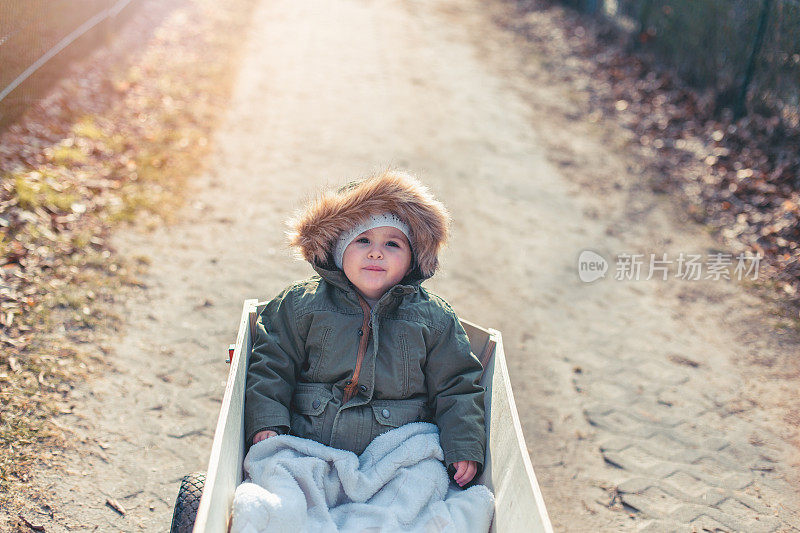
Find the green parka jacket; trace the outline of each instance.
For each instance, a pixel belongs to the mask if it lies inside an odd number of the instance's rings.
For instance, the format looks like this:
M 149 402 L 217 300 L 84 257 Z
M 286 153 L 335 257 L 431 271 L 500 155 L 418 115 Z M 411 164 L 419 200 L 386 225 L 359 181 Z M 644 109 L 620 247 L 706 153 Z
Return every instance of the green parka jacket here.
M 284 426 L 292 434 L 360 454 L 376 436 L 393 428 L 415 421 L 433 421 L 438 425 L 446 464 L 470 459 L 483 465 L 485 452 L 484 389 L 478 384 L 483 369 L 477 358 L 471 354 L 468 338 L 452 308 L 444 300 L 419 286 L 422 279 L 405 279 L 384 294 L 371 310 L 339 269 L 329 270 L 315 264 L 318 276 L 293 284 L 269 303 L 260 315 L 247 375 L 245 411 L 245 434 L 249 444 L 257 432 L 269 427 Z

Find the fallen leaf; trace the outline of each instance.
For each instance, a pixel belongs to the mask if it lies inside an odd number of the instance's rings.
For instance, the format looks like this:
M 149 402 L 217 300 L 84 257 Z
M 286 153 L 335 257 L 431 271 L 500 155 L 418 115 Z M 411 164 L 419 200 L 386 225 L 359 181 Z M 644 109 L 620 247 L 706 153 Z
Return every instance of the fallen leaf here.
M 19 513 L 19 518 L 31 529 L 34 531 L 46 531 L 45 526 L 41 524 L 34 522 L 29 521 L 24 515 L 20 514 Z
M 124 507 L 115 500 L 113 499 L 107 499 L 106 501 L 106 505 L 110 507 L 118 513 L 123 516 L 127 515 L 126 514 L 126 511 Z

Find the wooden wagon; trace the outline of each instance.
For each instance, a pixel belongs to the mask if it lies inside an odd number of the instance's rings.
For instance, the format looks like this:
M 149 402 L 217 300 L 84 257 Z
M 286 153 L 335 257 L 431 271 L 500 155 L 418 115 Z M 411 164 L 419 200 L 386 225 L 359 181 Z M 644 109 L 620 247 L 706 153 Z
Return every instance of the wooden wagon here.
M 478 481 L 494 491 L 496 502 L 491 532 L 551 532 L 552 528 L 526 447 L 510 383 L 500 332 L 460 320 L 470 340 L 472 352 L 479 357 L 485 368 L 481 384 L 486 387 L 487 452 L 484 471 Z M 176 504 L 172 532 L 223 533 L 228 531 L 234 490 L 243 480 L 242 465 L 245 453 L 243 414 L 246 372 L 258 316 L 267 303 L 245 300 L 236 342 L 229 351 L 230 370 L 214 437 L 207 472 L 204 476 L 191 475 L 184 478 Z

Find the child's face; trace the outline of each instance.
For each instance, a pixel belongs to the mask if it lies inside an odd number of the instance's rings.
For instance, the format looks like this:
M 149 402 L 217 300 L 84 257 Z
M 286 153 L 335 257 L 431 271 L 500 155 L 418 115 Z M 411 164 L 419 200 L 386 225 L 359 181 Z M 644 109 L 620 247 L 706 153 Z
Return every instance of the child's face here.
M 408 240 L 401 230 L 388 226 L 382 226 L 365 231 L 357 236 L 345 249 L 342 260 L 343 271 L 350 281 L 364 297 L 373 299 L 379 298 L 389 289 L 398 283 L 410 271 L 412 255 Z

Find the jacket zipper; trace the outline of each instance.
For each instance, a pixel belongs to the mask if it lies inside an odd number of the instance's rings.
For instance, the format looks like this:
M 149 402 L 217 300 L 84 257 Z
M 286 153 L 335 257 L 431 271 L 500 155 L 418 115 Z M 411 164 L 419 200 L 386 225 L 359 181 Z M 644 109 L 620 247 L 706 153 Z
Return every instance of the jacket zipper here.
M 359 376 L 362 364 L 367 348 L 371 331 L 370 316 L 371 318 L 371 311 L 367 303 L 361 296 L 357 294 L 364 316 L 361 330 L 362 334 L 360 339 L 355 368 L 350 383 L 345 387 L 344 392 L 343 403 L 347 402 L 355 395 L 358 384 Z

